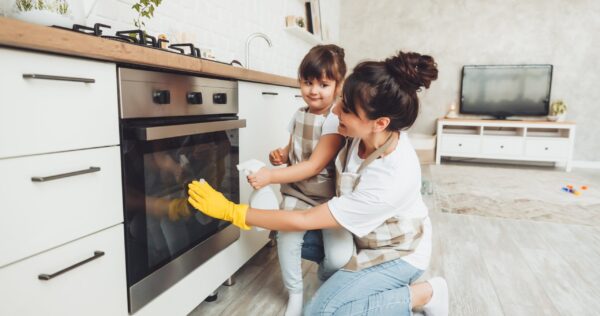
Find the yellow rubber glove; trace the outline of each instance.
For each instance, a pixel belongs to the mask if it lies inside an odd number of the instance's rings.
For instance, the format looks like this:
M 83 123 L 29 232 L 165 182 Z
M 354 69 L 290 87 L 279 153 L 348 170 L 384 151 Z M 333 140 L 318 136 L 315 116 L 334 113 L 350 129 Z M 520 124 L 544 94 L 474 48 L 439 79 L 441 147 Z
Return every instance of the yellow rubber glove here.
M 194 208 L 211 217 L 231 222 L 235 225 L 245 230 L 252 228 L 246 224 L 246 216 L 248 205 L 244 204 L 237 204 L 230 201 L 221 193 L 215 190 L 205 181 L 201 180 L 202 181 L 194 181 L 188 185 L 189 191 L 188 189 L 189 196 L 188 201 Z
M 176 221 L 180 219 L 181 218 L 185 218 L 190 217 L 191 213 L 189 209 L 188 210 L 187 199 L 183 198 L 178 198 L 170 201 L 168 205 L 168 216 L 171 221 Z

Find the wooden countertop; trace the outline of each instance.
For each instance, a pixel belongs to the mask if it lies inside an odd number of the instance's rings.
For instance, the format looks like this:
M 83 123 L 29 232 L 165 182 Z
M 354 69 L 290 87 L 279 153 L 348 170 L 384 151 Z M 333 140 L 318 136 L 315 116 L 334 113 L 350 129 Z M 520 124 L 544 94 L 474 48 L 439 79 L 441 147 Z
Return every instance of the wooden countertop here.
M 61 29 L 28 23 L 13 19 L 0 17 L 0 46 L 12 47 L 47 52 L 126 64 L 132 64 L 194 73 L 284 86 L 298 87 L 297 79 L 232 66 L 188 56 L 184 56 L 164 51 L 97 37 Z

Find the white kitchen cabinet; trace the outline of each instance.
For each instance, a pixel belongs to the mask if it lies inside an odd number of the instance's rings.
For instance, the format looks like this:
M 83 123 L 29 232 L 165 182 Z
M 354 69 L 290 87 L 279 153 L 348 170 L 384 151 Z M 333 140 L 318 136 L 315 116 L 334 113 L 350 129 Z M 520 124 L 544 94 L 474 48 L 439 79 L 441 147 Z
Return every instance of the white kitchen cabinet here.
M 257 159 L 265 163 L 268 168 L 275 168 L 270 164 L 268 156 L 271 150 L 288 145 L 289 137 L 288 125 L 295 111 L 303 104 L 299 89 L 272 85 L 246 82 L 239 82 L 239 117 L 247 120 L 247 127 L 240 130 L 240 163 L 249 159 Z M 269 230 L 258 231 L 254 229 L 250 231 L 243 231 L 239 242 L 251 247 L 257 251 L 268 241 Z M 240 199 L 241 203 L 247 203 L 252 190 L 244 175 L 240 173 Z M 280 184 L 271 185 L 281 201 L 279 192 Z M 257 249 L 256 245 L 261 245 Z
M 270 164 L 268 156 L 270 151 L 288 144 L 290 135 L 288 129 L 289 123 L 293 115 L 303 102 L 298 89 L 273 85 L 245 82 L 239 82 L 239 117 L 247 120 L 247 127 L 240 130 L 240 163 L 249 159 L 257 159 L 265 163 L 268 168 L 275 168 Z M 269 241 L 269 230 L 253 230 L 247 231 L 242 231 L 239 243 L 250 249 L 257 251 Z M 240 199 L 241 203 L 247 203 L 252 190 L 244 175 L 240 173 Z M 280 199 L 280 185 L 272 183 L 272 187 Z M 251 253 L 249 258 L 255 253 Z
M 3 87 L 0 97 L 0 158 L 63 151 L 119 144 L 116 68 L 115 64 L 4 48 L 0 48 L 0 87 Z
M 127 315 L 127 292 L 123 235 L 123 225 L 119 224 L 96 233 L 0 269 L 0 296 L 2 300 L 0 307 L 0 315 Z M 53 274 L 86 260 L 90 260 L 55 277 Z M 25 238 L 11 240 L 17 242 Z
M 2 219 L 0 223 L 0 241 L 2 248 L 0 255 L 0 267 L 4 265 L 116 224 L 123 222 L 120 153 L 118 146 L 108 147 L 0 160 L 0 186 L 4 190 L 9 190 L 10 194 L 2 194 Z M 72 174 L 78 171 L 82 174 Z
M 437 126 L 437 140 L 436 163 L 440 165 L 442 157 L 456 157 L 486 159 L 500 159 L 522 161 L 559 162 L 564 163 L 567 171 L 571 170 L 575 133 L 575 122 L 521 121 L 461 119 L 439 119 Z
M 3 203 L 0 213 L 0 298 L 0 315 L 127 315 L 127 290 L 125 264 L 122 194 L 118 120 L 116 64 L 4 48 L 0 48 L 0 86 L 5 88 L 0 96 L 0 199 Z
M 257 159 L 265 163 L 268 167 L 272 168 L 268 158 L 269 152 L 277 148 L 286 146 L 289 141 L 289 136 L 288 126 L 291 119 L 297 109 L 304 105 L 299 89 L 294 88 L 247 82 L 239 82 L 239 116 L 247 121 L 247 127 L 240 130 L 240 163 L 249 159 Z M 247 202 L 252 189 L 242 175 L 240 181 L 240 198 L 241 202 Z M 273 185 L 274 190 L 279 193 L 279 185 Z

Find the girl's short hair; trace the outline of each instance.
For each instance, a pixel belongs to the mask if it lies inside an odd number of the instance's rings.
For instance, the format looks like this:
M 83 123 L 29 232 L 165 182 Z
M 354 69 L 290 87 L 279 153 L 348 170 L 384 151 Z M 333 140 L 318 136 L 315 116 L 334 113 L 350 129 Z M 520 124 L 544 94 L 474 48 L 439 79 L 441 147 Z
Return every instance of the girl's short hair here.
M 350 75 L 345 81 L 342 94 L 344 105 L 344 110 L 358 115 L 357 107 L 361 108 L 366 114 L 367 118 L 372 120 L 382 117 L 390 117 L 390 123 L 387 129 L 393 131 L 407 129 L 415 122 L 419 111 L 419 101 L 416 93 L 423 87 L 428 88 L 432 81 L 437 79 L 438 73 L 437 65 L 432 57 L 412 52 L 408 53 L 399 52 L 397 55 L 378 62 L 368 61 L 358 64 Z
M 298 73 L 298 77 L 300 80 L 305 79 L 311 80 L 325 78 L 334 80 L 338 83 L 342 82 L 346 74 L 346 65 L 344 59 L 344 51 L 341 47 L 331 44 L 326 45 L 318 45 L 310 49 L 303 59 L 299 67 Z

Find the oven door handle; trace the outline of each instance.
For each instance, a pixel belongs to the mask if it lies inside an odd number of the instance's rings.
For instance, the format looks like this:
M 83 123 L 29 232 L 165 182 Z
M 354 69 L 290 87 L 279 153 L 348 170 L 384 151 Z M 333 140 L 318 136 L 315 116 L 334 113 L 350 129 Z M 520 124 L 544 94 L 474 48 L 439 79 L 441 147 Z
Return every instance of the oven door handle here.
M 149 141 L 159 140 L 169 138 L 186 136 L 200 134 L 243 128 L 246 127 L 246 119 L 242 119 L 238 120 L 219 121 L 199 123 L 152 127 L 140 128 L 136 129 L 135 135 L 138 140 Z

